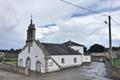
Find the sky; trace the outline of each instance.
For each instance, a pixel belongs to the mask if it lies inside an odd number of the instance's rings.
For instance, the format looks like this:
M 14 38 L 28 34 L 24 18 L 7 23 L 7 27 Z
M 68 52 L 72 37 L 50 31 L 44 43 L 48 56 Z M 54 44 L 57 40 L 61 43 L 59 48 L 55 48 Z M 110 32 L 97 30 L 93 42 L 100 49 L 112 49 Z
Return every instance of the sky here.
M 112 25 L 112 45 L 115 46 L 120 46 L 120 20 L 120 0 L 64 0 L 66 1 L 86 8 L 92 11 L 90 11 L 79 8 L 63 2 L 59 0 L 0 0 L 0 49 L 6 49 L 15 48 L 13 49 L 21 48 L 25 45 L 26 37 L 27 37 L 26 32 L 27 28 L 30 23 L 31 14 L 32 15 L 33 21 L 36 27 L 36 39 L 40 41 L 40 42 L 53 43 L 63 43 L 69 40 L 85 45 L 86 47 L 90 47 L 92 45 L 97 43 L 103 45 L 107 47 L 109 46 L 108 41 L 109 41 L 108 32 L 108 24 L 104 24 L 106 20 L 108 23 L 108 16 L 106 15 L 111 15 L 112 19 L 111 21 Z

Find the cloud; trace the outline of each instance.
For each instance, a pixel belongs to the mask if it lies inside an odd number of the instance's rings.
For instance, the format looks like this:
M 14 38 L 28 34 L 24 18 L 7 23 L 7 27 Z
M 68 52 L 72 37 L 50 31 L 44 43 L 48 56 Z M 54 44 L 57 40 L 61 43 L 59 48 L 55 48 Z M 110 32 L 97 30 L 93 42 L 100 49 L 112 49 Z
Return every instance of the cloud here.
M 88 46 L 94 43 L 100 43 L 105 45 L 109 45 L 107 44 L 108 38 L 108 29 L 107 24 L 104 24 L 104 20 L 108 20 L 106 16 L 101 16 L 101 15 L 110 13 L 109 12 L 110 6 L 110 0 L 65 0 L 74 3 L 92 10 L 98 12 L 97 14 L 75 7 L 60 1 L 61 0 L 0 0 L 0 38 L 1 36 L 0 43 L 0 48 L 21 48 L 25 44 L 26 38 L 26 31 L 28 26 L 30 22 L 30 16 L 32 13 L 33 17 L 33 22 L 35 23 L 37 30 L 37 36 L 36 34 L 37 39 L 40 39 L 40 41 L 45 42 L 54 42 L 61 43 L 67 40 L 71 39 L 75 41 Z M 119 0 L 115 0 L 113 4 L 111 15 L 116 21 L 119 21 L 120 11 L 120 4 Z M 119 44 L 119 30 L 120 30 L 119 26 L 112 22 L 113 45 Z
M 54 26 L 49 25 L 49 27 L 41 27 L 36 29 L 36 38 L 39 39 L 45 38 L 45 37 L 53 35 L 57 32 L 59 32 L 59 27 L 54 25 Z
M 0 46 L 1 44 L 0 48 L 6 48 L 4 47 L 8 48 L 8 45 L 10 49 L 10 46 L 15 46 L 16 45 L 16 41 L 20 42 L 18 40 L 21 38 L 16 38 L 18 37 L 16 36 L 20 34 L 15 30 L 16 28 L 17 23 L 18 25 L 17 16 L 17 12 L 13 5 L 12 4 L 12 3 L 6 0 L 1 0 L 0 3 Z
M 104 16 L 102 15 L 107 13 L 101 13 L 99 14 L 90 15 L 84 16 L 74 17 L 70 18 L 67 20 L 59 20 L 56 24 L 59 28 L 60 30 L 52 35 L 52 41 L 51 39 L 49 40 L 50 36 L 51 37 L 50 35 L 43 37 L 43 40 L 42 41 L 48 42 L 52 42 L 61 43 L 70 39 L 74 41 L 78 42 L 85 45 L 89 47 L 91 45 L 95 43 L 98 43 L 104 45 L 108 47 L 109 43 L 108 44 L 109 39 L 108 30 L 108 24 L 106 24 L 103 22 L 108 20 L 108 16 Z M 120 45 L 120 39 L 119 34 L 120 36 L 119 29 L 120 31 L 119 25 L 116 25 L 112 20 L 112 37 L 113 45 L 116 46 Z M 119 21 L 119 15 L 120 11 L 117 11 L 110 14 L 114 15 L 113 18 L 117 16 Z

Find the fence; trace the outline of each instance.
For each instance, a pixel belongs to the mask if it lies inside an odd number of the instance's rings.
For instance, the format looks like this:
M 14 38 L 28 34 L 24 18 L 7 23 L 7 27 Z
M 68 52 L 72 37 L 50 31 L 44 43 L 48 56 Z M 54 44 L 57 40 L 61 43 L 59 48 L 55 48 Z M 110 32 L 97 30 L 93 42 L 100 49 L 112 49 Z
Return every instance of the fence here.
M 25 68 L 13 65 L 5 63 L 0 63 L 0 69 L 3 70 L 7 71 L 21 74 L 28 75 L 28 68 Z

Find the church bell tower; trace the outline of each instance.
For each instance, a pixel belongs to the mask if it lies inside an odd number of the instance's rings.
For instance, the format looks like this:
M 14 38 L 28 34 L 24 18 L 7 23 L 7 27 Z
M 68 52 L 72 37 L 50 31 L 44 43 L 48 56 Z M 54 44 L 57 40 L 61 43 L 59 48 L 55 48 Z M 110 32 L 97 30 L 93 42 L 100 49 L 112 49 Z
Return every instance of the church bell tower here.
M 31 20 L 30 23 L 28 27 L 27 34 L 27 38 L 26 43 L 28 47 L 31 47 L 33 42 L 35 39 L 35 33 L 36 29 L 35 28 L 35 24 L 33 24 L 33 21 L 31 16 Z

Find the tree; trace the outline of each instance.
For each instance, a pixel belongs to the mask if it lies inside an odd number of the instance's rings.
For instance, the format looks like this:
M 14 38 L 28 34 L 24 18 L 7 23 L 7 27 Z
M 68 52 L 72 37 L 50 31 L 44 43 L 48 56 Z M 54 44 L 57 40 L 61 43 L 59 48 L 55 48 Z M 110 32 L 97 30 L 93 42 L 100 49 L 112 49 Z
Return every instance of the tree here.
M 99 53 L 107 51 L 106 50 L 106 49 L 103 45 L 95 44 L 93 45 L 89 48 L 88 52 L 93 53 Z
M 87 47 L 84 47 L 84 52 L 87 53 Z
M 10 52 L 14 52 L 14 49 L 12 48 L 8 51 Z

